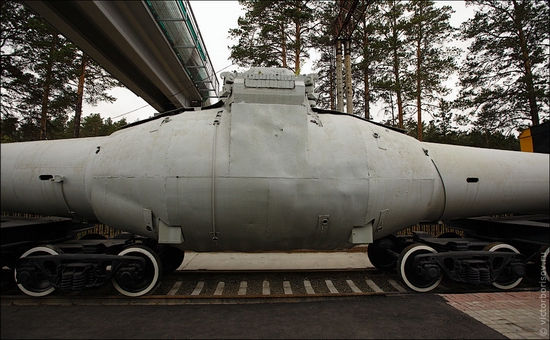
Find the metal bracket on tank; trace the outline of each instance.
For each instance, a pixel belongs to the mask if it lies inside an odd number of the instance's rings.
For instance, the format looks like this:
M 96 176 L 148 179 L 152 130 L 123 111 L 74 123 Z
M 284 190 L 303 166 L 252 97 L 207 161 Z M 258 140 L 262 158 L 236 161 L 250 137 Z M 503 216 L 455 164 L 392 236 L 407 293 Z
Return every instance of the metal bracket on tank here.
M 329 217 L 331 216 L 327 215 L 319 215 L 318 218 L 318 222 L 317 229 L 318 233 L 321 237 L 325 237 L 328 229 L 330 220 Z
M 381 210 L 379 216 L 378 220 L 375 225 L 375 229 L 376 231 L 380 231 L 383 229 L 385 220 L 389 209 L 383 209 L 385 210 Z
M 151 210 L 144 207 L 142 211 L 143 215 L 143 221 L 145 229 L 149 232 L 154 232 L 155 229 L 156 231 L 159 243 L 168 244 L 180 244 L 184 242 L 183 232 L 180 226 L 169 225 L 164 222 L 159 218 L 155 216 Z
M 152 232 L 153 230 L 153 215 L 151 210 L 149 209 L 143 208 L 143 220 L 145 228 L 147 231 Z
M 221 111 L 218 111 L 216 115 L 214 120 L 213 125 L 219 125 L 220 123 L 221 117 L 223 110 L 219 110 Z
M 374 134 L 373 132 L 373 137 L 376 139 L 378 147 L 382 150 L 386 150 L 386 146 L 380 135 L 380 134 L 375 132 Z
M 57 197 L 57 199 L 63 202 L 67 212 L 69 214 L 75 218 L 79 218 L 75 215 L 75 213 L 69 206 L 65 198 L 63 186 L 63 183 L 65 179 L 64 176 L 60 175 L 40 175 L 39 178 L 42 182 L 47 180 L 59 184 L 58 189 L 53 189 L 54 193 Z
M 162 220 L 158 219 L 158 242 L 165 244 L 180 244 L 185 241 L 182 230 L 180 226 L 169 225 L 163 222 Z
M 363 226 L 354 226 L 352 232 L 350 236 L 349 241 L 354 244 L 364 244 L 373 243 L 373 224 L 374 220 Z

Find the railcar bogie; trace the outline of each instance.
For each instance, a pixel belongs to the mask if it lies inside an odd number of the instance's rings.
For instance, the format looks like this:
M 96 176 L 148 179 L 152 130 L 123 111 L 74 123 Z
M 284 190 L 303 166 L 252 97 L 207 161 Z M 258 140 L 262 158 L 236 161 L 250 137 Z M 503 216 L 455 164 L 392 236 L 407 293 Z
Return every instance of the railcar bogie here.
M 121 294 L 132 297 L 149 294 L 160 284 L 163 273 L 167 274 L 176 270 L 183 260 L 184 251 L 167 245 L 162 245 L 153 240 L 140 236 L 127 233 L 123 233 L 110 239 L 100 234 L 87 234 L 79 239 L 73 238 L 56 243 L 51 241 L 50 237 L 44 238 L 42 245 L 38 239 L 33 242 L 13 242 L 9 244 L 3 244 L 2 256 L 8 258 L 21 254 L 12 264 L 15 281 L 19 289 L 25 294 L 36 297 L 47 296 L 56 290 L 65 291 L 78 291 L 100 287 L 111 283 Z M 36 224 L 40 224 L 45 218 L 35 218 Z M 27 218 L 23 230 L 32 224 Z M 65 221 L 48 222 L 58 224 Z
M 369 257 L 376 268 L 386 271 L 397 270 L 397 274 L 410 289 L 420 292 L 427 292 L 437 287 L 443 276 L 455 282 L 477 285 L 492 285 L 497 288 L 507 290 L 517 287 L 528 273 L 528 265 L 535 263 L 536 275 L 547 276 L 548 268 L 547 264 L 549 231 L 547 216 L 535 215 L 502 218 L 478 218 L 471 220 L 449 221 L 449 223 L 464 232 L 465 238 L 454 232 L 448 232 L 435 237 L 425 232 L 415 232 L 406 236 L 390 236 L 377 240 L 369 246 Z M 511 237 L 511 229 L 522 230 Z

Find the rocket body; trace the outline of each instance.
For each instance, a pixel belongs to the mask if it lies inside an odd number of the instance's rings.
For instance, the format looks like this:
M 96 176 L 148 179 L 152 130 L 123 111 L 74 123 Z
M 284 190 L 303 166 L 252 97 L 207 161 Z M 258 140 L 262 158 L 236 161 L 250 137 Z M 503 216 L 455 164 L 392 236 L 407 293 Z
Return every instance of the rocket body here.
M 435 221 L 496 214 L 549 212 L 549 155 L 424 143 L 394 130 L 348 115 L 330 113 L 310 108 L 307 98 L 307 81 L 283 73 L 267 80 L 252 76 L 231 79 L 230 95 L 223 107 L 191 111 L 155 119 L 126 128 L 105 137 L 1 144 L 1 199 L 2 211 L 73 217 L 103 223 L 117 229 L 145 236 L 184 249 L 199 251 L 249 251 L 347 248 L 360 243 L 368 243 L 423 221 Z

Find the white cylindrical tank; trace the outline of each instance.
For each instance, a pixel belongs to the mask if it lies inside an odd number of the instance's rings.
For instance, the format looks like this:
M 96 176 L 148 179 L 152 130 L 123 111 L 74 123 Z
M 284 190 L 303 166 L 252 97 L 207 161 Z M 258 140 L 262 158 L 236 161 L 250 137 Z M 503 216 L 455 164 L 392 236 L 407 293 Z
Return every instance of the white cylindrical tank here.
M 229 96 L 223 106 L 166 116 L 130 126 L 105 137 L 65 140 L 1 144 L 1 210 L 80 218 L 99 221 L 117 229 L 142 235 L 185 249 L 199 251 L 232 250 L 236 251 L 346 248 L 358 243 L 367 243 L 421 222 L 495 214 L 549 211 L 548 155 L 422 143 L 397 131 L 352 116 L 311 109 L 310 78 L 298 77 L 280 69 L 262 69 L 231 77 L 224 88 Z
M 511 213 L 538 213 L 548 211 L 549 199 L 549 154 L 536 154 L 532 153 L 457 146 L 429 143 L 424 143 L 439 171 L 445 187 L 445 210 L 440 219 L 446 220 L 468 216 L 475 216 Z
M 95 154 L 105 137 L 100 137 L 65 140 L 41 141 L 1 144 L 1 204 L 3 212 L 17 212 L 34 214 L 71 217 L 76 213 L 81 218 L 94 220 L 95 216 L 89 197 L 91 181 L 91 170 Z

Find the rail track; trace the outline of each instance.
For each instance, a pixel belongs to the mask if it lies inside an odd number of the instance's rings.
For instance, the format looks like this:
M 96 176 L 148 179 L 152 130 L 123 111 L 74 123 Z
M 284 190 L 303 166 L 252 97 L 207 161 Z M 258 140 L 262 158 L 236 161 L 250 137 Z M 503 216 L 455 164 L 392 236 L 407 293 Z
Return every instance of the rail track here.
M 349 269 L 351 270 L 297 271 L 178 271 L 164 277 L 161 282 L 151 294 L 136 298 L 130 298 L 122 295 L 110 284 L 97 289 L 67 292 L 57 291 L 47 297 L 35 298 L 23 294 L 16 286 L 11 271 L 2 270 L 1 304 L 25 304 L 80 305 L 99 304 L 103 305 L 114 304 L 198 304 L 287 302 L 341 299 L 359 299 L 374 295 L 421 294 L 407 288 L 399 279 L 397 275 L 373 269 Z M 444 280 L 431 294 L 448 294 L 482 292 L 503 292 L 494 286 L 458 284 L 448 280 Z M 527 276 L 520 285 L 508 291 L 533 291 L 540 288 L 538 281 Z

